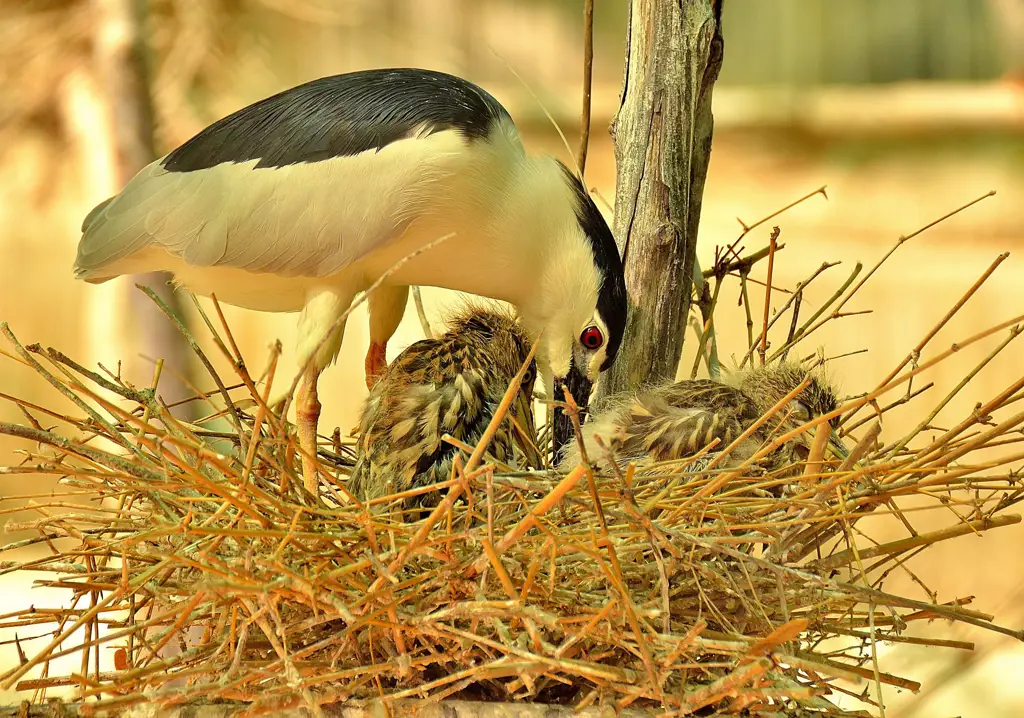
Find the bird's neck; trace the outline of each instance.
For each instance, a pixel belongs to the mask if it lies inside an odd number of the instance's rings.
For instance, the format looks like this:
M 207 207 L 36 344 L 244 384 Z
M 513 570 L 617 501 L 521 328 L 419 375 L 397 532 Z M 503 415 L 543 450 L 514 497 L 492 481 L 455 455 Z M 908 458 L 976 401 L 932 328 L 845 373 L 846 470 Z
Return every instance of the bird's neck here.
M 395 284 L 433 285 L 509 302 L 528 315 L 539 315 L 540 284 L 550 275 L 553 261 L 565 253 L 561 249 L 562 239 L 575 223 L 574 204 L 556 161 L 549 158 L 528 156 L 511 143 L 488 148 L 491 153 L 446 180 L 433 211 L 423 214 L 401 240 L 378 254 L 366 275 L 381 274 L 412 252 L 435 240 L 447 238 L 392 272 Z
M 557 301 L 543 285 L 565 285 L 565 272 L 572 267 L 593 265 L 593 261 L 578 238 L 580 232 L 575 213 L 575 202 L 558 162 L 549 157 L 533 157 L 509 151 L 501 161 L 481 164 L 493 171 L 485 176 L 476 167 L 473 174 L 460 178 L 449 209 L 440 214 L 436 224 L 425 224 L 416 231 L 424 237 L 454 234 L 453 240 L 434 249 L 419 264 L 431 262 L 444 265 L 443 275 L 450 288 L 507 301 L 531 316 L 546 315 L 557 310 Z
M 537 357 L 539 365 L 544 365 L 547 353 L 568 358 L 572 351 L 571 340 L 593 314 L 601 279 L 595 264 L 591 242 L 584 232 L 577 216 L 578 196 L 567 180 L 565 170 L 556 160 L 546 157 L 526 158 L 521 162 L 508 182 L 503 201 L 489 232 L 495 246 L 509 253 L 506 259 L 513 281 L 508 300 L 518 308 L 521 321 L 534 339 L 543 329 L 545 343 L 555 343 Z
M 540 291 L 542 282 L 564 284 L 566 271 L 575 265 L 593 264 L 587 247 L 579 241 L 580 232 L 575 207 L 576 201 L 565 181 L 563 171 L 557 161 L 547 156 L 534 157 L 524 156 L 511 171 L 500 201 L 495 204 L 496 209 L 487 232 L 490 242 L 504 257 L 506 264 L 517 278 L 518 295 L 512 302 L 538 310 L 537 301 L 552 293 Z
M 592 312 L 598 284 L 592 252 L 576 217 L 577 199 L 566 182 L 564 171 L 554 158 L 532 157 L 500 147 L 495 150 L 496 161 L 484 162 L 456 178 L 457 182 L 448 190 L 445 210 L 419 223 L 407 239 L 380 253 L 373 271 L 381 273 L 425 242 L 447 235 L 452 237 L 405 264 L 393 274 L 394 283 L 432 285 L 441 276 L 445 281 L 437 286 L 506 301 L 515 306 L 532 336 L 562 316 L 573 325 L 585 305 L 587 317 Z

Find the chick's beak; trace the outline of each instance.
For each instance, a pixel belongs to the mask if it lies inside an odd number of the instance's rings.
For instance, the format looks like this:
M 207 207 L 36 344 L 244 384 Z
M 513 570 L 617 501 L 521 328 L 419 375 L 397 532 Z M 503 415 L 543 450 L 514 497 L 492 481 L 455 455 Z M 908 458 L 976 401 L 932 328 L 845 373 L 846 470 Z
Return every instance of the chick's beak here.
M 512 415 L 515 422 L 513 433 L 515 443 L 524 456 L 530 468 L 543 469 L 543 460 L 537 445 L 536 425 L 533 411 L 532 402 L 525 392 L 520 392 L 511 408 Z
M 585 412 L 588 406 L 593 384 L 586 375 L 577 366 L 574 359 L 570 364 L 569 373 L 563 378 L 555 378 L 553 400 L 557 402 L 565 401 L 564 389 L 567 389 L 581 411 L 579 419 L 581 423 L 585 420 Z M 552 419 L 552 436 L 553 458 L 552 464 L 556 465 L 561 459 L 568 444 L 574 437 L 574 431 L 571 418 L 559 407 L 555 407 Z

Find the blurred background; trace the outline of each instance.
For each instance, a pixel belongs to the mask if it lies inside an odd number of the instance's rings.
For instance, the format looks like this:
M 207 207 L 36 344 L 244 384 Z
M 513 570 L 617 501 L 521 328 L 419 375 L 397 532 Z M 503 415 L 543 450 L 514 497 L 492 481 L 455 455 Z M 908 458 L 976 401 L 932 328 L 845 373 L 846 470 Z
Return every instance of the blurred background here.
M 728 0 L 724 15 L 725 63 L 714 93 L 715 136 L 701 220 L 699 256 L 707 268 L 717 247 L 735 240 L 742 228 L 826 184 L 828 199 L 816 196 L 752 232 L 741 244 L 750 251 L 765 245 L 772 224 L 779 224 L 785 248 L 775 265 L 775 284 L 791 288 L 826 261 L 843 261 L 809 289 L 804 307 L 812 307 L 836 290 L 858 260 L 871 267 L 898 239 L 992 189 L 997 194 L 902 245 L 847 309 L 872 311 L 833 323 L 806 345 L 831 357 L 868 349 L 828 365 L 848 395 L 868 390 L 896 366 L 1002 251 L 1012 255 L 931 345 L 931 354 L 1024 309 L 1024 0 Z M 0 0 L 0 315 L 22 342 L 56 347 L 89 367 L 99 363 L 147 386 L 160 348 L 162 322 L 128 278 L 93 287 L 73 280 L 71 270 L 83 215 L 126 181 L 124 106 L 152 99 L 153 152 L 162 155 L 214 120 L 259 98 L 315 77 L 370 67 L 421 66 L 453 72 L 481 84 L 512 111 L 529 150 L 571 157 L 544 110 L 556 120 L 574 151 L 579 139 L 583 0 L 150 0 L 141 26 L 123 20 L 132 0 Z M 882 648 L 883 670 L 922 681 L 921 694 L 889 692 L 886 716 L 1021 716 L 1024 698 L 1024 647 L 1005 637 L 937 623 L 909 630 L 976 641 L 975 653 L 900 645 Z M 927 598 L 915 577 L 945 600 L 974 595 L 974 607 L 1015 628 L 1024 625 L 1024 528 L 1017 526 L 936 546 L 886 581 L 885 590 Z M 605 207 L 614 201 L 615 167 L 608 127 L 619 103 L 628 3 L 597 0 L 595 19 L 593 126 L 586 179 Z M 354 314 L 338 364 L 321 378 L 322 430 L 350 431 L 364 395 L 365 313 Z M 284 367 L 291 367 L 295 318 L 224 308 L 250 370 L 260 373 L 274 339 L 284 343 Z M 905 434 L 992 346 L 992 342 L 965 351 L 925 375 L 936 387 L 886 418 L 883 438 Z M 1013 345 L 976 377 L 934 423 L 948 426 L 1024 372 L 1024 351 Z M 0 392 L 56 408 L 72 409 L 50 387 L 15 361 L 0 356 Z M 722 359 L 742 356 L 747 344 L 737 282 L 724 287 L 719 327 Z M 143 34 L 149 86 L 125 93 L 114 49 L 134 30 Z M 29 586 L 24 576 L 1 576 L 0 613 L 64 598 Z M 389 358 L 424 334 L 412 306 L 389 348 Z M 0 496 L 46 492 L 50 487 L 0 475 Z M 437 327 L 451 294 L 428 289 L 423 292 L 428 318 Z M 18 464 L 18 443 L 0 436 L 0 465 Z M 879 540 L 906 535 L 882 520 L 863 527 Z M 17 501 L 5 500 L 6 520 L 37 518 Z M 949 515 L 915 518 L 920 531 L 949 523 Z M 0 665 L 17 659 L 9 637 L 0 637 Z M 3 403 L 0 420 L 25 421 L 16 407 Z M 197 324 L 191 300 L 181 295 L 178 305 Z M 170 374 L 162 386 L 168 395 L 182 390 Z M 759 317 L 764 289 L 751 294 Z M 690 373 L 692 341 L 681 370 Z M 764 265 L 750 276 L 764 280 Z

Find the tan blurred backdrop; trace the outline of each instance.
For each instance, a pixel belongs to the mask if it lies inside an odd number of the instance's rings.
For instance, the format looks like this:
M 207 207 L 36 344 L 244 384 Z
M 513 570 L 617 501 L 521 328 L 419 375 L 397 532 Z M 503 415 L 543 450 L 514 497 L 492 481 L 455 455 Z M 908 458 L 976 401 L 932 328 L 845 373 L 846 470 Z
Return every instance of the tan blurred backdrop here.
M 816 196 L 746 237 L 747 250 L 762 247 L 774 222 L 783 230 L 774 283 L 790 288 L 825 261 L 843 260 L 809 290 L 804 312 L 833 293 L 857 260 L 869 267 L 899 238 L 991 189 L 998 194 L 910 241 L 872 278 L 849 309 L 873 311 L 825 327 L 808 345 L 832 356 L 868 349 L 830 365 L 846 393 L 866 391 L 898 363 L 1002 251 L 1012 255 L 931 346 L 931 353 L 1024 310 L 1024 2 L 1020 0 L 843 0 L 729 0 L 724 18 L 725 66 L 715 93 L 716 131 L 700 229 L 702 262 L 740 233 L 737 217 L 751 223 L 825 184 L 829 200 Z M 450 71 L 481 83 L 511 110 L 530 149 L 570 157 L 542 110 L 550 111 L 575 149 L 581 76 L 582 0 L 152 0 L 148 22 L 158 150 L 165 153 L 210 122 L 254 100 L 313 77 L 375 66 L 424 66 Z M 0 10 L 0 315 L 23 342 L 56 347 L 90 367 L 99 361 L 144 385 L 153 367 L 127 297 L 135 291 L 125 279 L 94 287 L 73 281 L 71 270 L 81 219 L 93 205 L 117 190 L 99 77 L 89 62 L 100 0 L 1 0 Z M 1003 637 L 937 624 L 911 630 L 953 634 L 979 644 L 975 654 L 900 646 L 882 649 L 883 670 L 923 681 L 922 695 L 890 694 L 887 716 L 1018 716 L 1024 710 L 1024 648 Z M 912 562 L 911 569 L 941 600 L 976 595 L 975 607 L 1016 628 L 1024 624 L 1024 526 L 940 545 Z M 607 129 L 618 102 L 626 21 L 625 0 L 597 0 L 594 113 L 587 181 L 608 202 L 614 201 L 614 159 Z M 364 396 L 365 313 L 356 312 L 337 363 L 322 377 L 323 430 L 338 425 L 347 433 Z M 227 308 L 228 321 L 251 368 L 262 369 L 270 341 L 283 340 L 285 367 L 291 367 L 295 315 L 274 316 Z M 937 385 L 919 401 L 887 416 L 884 437 L 907 431 L 994 343 L 970 348 L 926 376 Z M 935 421 L 946 426 L 1024 372 L 1024 349 L 1015 346 L 986 368 Z M 42 381 L 9 358 L 0 357 L 0 392 L 60 408 L 71 408 Z M 719 328 L 723 357 L 743 353 L 745 337 L 737 283 L 724 288 Z M 55 600 L 16 575 L 0 577 L 0 613 Z M 412 307 L 389 349 L 389 358 L 423 334 Z M 0 477 L 0 496 L 46 491 L 51 488 L 10 475 Z M 925 598 L 908 573 L 894 573 L 884 588 Z M 425 289 L 427 312 L 435 325 L 451 295 Z M 16 465 L 18 443 L 0 437 L 0 465 Z M 883 520 L 870 523 L 875 539 L 903 534 Z M 918 515 L 917 530 L 948 523 L 946 516 Z M 20 411 L 0 402 L 0 420 L 23 421 Z M 0 646 L 0 663 L 16 660 L 10 642 Z M 763 289 L 752 292 L 753 307 L 763 307 Z M 0 508 L 17 509 L 20 502 L 7 499 Z M 692 353 L 681 362 L 688 375 Z

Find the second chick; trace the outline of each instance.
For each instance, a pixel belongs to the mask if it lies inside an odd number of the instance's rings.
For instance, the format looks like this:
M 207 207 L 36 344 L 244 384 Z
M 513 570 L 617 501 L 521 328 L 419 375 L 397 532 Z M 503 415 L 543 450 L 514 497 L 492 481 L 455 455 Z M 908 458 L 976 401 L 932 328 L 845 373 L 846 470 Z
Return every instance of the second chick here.
M 418 341 L 404 350 L 386 370 L 365 401 L 361 415 L 356 462 L 349 481 L 349 490 L 361 500 L 369 500 L 449 480 L 458 448 L 441 439 L 445 433 L 471 446 L 476 446 L 510 384 L 529 354 L 532 345 L 526 333 L 511 314 L 496 308 L 470 307 L 450 320 L 448 330 L 437 338 Z M 540 467 L 532 402 L 536 363 L 531 361 L 514 401 L 488 448 L 490 454 L 503 463 L 514 465 L 516 447 L 532 466 Z M 407 508 L 435 506 L 445 494 L 441 490 L 407 498 L 404 504 Z
M 603 459 L 603 452 L 593 437 L 597 434 L 620 463 L 634 461 L 641 465 L 693 456 L 717 438 L 719 442 L 713 452 L 689 469 L 698 471 L 719 451 L 729 445 L 764 414 L 807 379 L 809 384 L 774 418 L 763 424 L 729 454 L 720 466 L 726 468 L 737 466 L 753 455 L 775 428 L 780 435 L 838 407 L 835 388 L 819 373 L 810 371 L 795 363 L 783 362 L 736 372 L 727 383 L 708 380 L 687 380 L 660 385 L 637 393 L 626 393 L 609 399 L 604 410 L 595 415 L 583 428 L 582 433 L 588 457 L 592 462 Z M 780 466 L 806 455 L 814 432 L 806 431 L 774 452 L 772 464 Z M 828 447 L 836 455 L 845 456 L 847 452 L 835 430 L 838 420 L 838 416 L 829 424 L 832 431 Z M 579 462 L 579 449 L 574 445 L 564 458 L 562 465 Z M 778 428 L 779 419 L 784 417 L 786 422 Z

